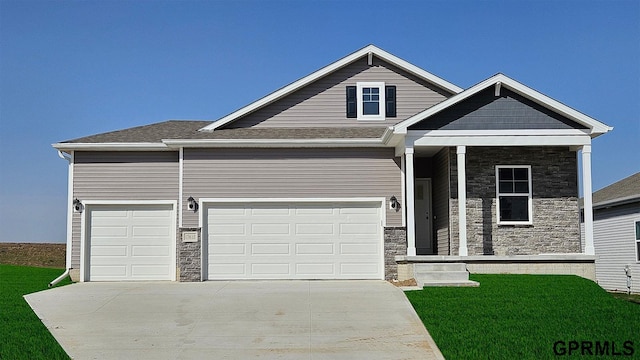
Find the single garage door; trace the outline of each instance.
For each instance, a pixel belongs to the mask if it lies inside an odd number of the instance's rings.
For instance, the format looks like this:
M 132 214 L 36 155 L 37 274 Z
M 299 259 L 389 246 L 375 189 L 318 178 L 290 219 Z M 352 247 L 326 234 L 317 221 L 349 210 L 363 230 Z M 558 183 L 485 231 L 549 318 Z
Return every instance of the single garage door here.
M 203 217 L 207 220 L 203 232 L 206 236 L 204 255 L 208 267 L 205 273 L 208 279 L 383 279 L 383 262 L 381 208 L 380 202 L 337 203 L 279 203 L 257 203 L 219 203 L 205 207 Z
M 87 208 L 88 234 L 88 276 L 84 277 L 90 281 L 163 280 L 174 280 L 174 247 L 175 231 L 173 209 L 172 205 L 110 205 L 108 206 L 91 206 Z

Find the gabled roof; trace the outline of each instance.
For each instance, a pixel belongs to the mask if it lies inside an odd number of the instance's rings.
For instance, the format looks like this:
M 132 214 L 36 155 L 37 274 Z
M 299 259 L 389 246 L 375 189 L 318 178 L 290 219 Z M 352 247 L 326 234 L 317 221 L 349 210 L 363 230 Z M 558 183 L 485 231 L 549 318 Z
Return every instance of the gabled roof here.
M 630 176 L 608 186 L 593 193 L 593 208 L 599 208 L 636 201 L 640 201 L 640 171 Z
M 393 65 L 452 93 L 460 93 L 463 89 L 416 66 L 385 51 L 373 45 L 369 45 L 361 49 L 290 84 L 246 106 L 200 129 L 202 131 L 212 131 L 221 127 L 282 98 L 321 78 L 338 70 L 370 54 Z
M 490 87 L 497 87 L 498 92 L 500 87 L 504 87 L 529 99 L 548 109 L 557 113 L 588 128 L 592 138 L 612 130 L 613 128 L 590 117 L 551 98 L 516 81 L 503 74 L 499 73 L 455 95 L 450 98 L 427 109 L 417 114 L 394 126 L 394 133 L 399 134 L 406 134 L 409 127 L 429 117 L 453 106 Z

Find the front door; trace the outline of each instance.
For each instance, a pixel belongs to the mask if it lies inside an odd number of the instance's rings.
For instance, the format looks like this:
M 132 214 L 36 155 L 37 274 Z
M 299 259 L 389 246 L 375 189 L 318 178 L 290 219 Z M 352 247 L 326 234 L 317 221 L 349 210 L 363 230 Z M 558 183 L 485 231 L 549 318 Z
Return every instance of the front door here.
M 415 208 L 416 244 L 416 249 L 417 255 L 435 255 L 432 238 L 432 217 L 433 219 L 431 208 L 431 179 L 415 179 Z

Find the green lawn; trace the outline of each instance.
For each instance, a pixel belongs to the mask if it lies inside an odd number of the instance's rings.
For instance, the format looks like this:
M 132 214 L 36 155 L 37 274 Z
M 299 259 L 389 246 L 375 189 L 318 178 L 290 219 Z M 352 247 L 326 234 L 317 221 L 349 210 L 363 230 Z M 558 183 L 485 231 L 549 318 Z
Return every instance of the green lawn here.
M 611 356 L 626 358 L 640 358 L 640 305 L 615 298 L 591 281 L 575 276 L 541 275 L 471 275 L 471 279 L 480 282 L 480 288 L 427 288 L 422 290 L 405 292 L 407 296 L 442 352 L 447 359 L 516 359 L 603 358 L 595 354 L 606 352 Z
M 70 359 L 65 352 L 31 309 L 24 299 L 23 295 L 46 289 L 49 282 L 61 274 L 63 269 L 40 268 L 20 266 L 0 265 L 0 359 Z M 62 281 L 58 286 L 70 283 L 68 278 Z

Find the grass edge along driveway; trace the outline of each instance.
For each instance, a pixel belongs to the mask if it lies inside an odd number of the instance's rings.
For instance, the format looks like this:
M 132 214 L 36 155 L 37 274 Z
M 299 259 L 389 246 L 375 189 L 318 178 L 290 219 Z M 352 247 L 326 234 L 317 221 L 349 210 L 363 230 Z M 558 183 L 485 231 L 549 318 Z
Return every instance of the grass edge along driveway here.
M 69 359 L 69 357 L 33 311 L 24 299 L 23 295 L 47 289 L 48 283 L 61 274 L 65 269 L 27 267 L 25 266 L 0 265 L 0 359 Z M 69 284 L 70 280 L 66 278 L 58 286 Z
M 522 359 L 601 358 L 597 353 L 620 358 L 640 358 L 640 305 L 615 298 L 590 280 L 569 275 L 483 275 L 471 275 L 471 279 L 480 282 L 480 288 L 429 288 L 405 293 L 446 359 Z

